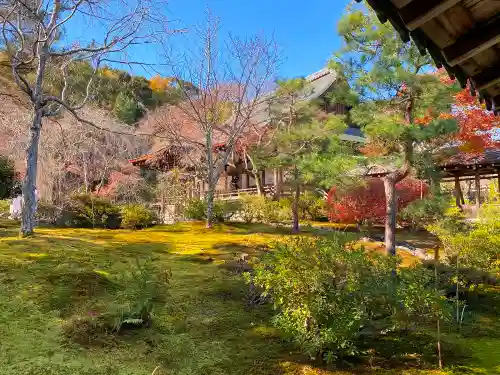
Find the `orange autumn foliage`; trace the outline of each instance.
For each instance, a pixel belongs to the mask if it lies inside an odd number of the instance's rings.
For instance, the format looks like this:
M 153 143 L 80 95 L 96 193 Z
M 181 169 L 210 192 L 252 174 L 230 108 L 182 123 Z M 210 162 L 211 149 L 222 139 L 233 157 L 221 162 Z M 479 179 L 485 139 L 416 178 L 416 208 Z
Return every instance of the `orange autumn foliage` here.
M 472 96 L 468 89 L 464 89 L 455 96 L 455 104 L 453 113 L 453 117 L 457 120 L 459 127 L 459 131 L 456 138 L 463 142 L 462 147 L 463 151 L 472 152 L 483 152 L 485 148 L 500 147 L 500 142 L 494 138 L 494 132 L 500 125 L 500 118 L 495 116 L 491 111 L 487 111 L 479 102 L 477 97 Z
M 150 79 L 149 85 L 152 90 L 156 92 L 162 92 L 168 89 L 171 85 L 173 81 L 173 77 L 168 77 L 164 78 L 158 75 L 156 75 Z

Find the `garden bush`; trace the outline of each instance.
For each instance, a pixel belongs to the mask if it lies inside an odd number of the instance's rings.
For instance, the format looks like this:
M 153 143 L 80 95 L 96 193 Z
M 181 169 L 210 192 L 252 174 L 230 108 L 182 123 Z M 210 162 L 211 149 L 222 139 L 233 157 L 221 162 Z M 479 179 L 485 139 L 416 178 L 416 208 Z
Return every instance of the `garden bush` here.
M 130 204 L 121 208 L 121 227 L 126 228 L 133 229 L 144 228 L 152 225 L 155 218 L 153 212 L 146 207 L 140 204 Z
M 376 335 L 397 328 L 410 328 L 418 321 L 434 318 L 444 313 L 442 301 L 435 291 L 426 285 L 431 284 L 432 274 L 422 267 L 407 269 L 398 269 L 396 279 L 393 273 L 400 259 L 376 253 L 367 253 L 362 249 L 351 248 L 350 243 L 354 238 L 346 234 L 336 234 L 329 238 L 298 237 L 274 245 L 274 250 L 269 252 L 255 264 L 253 275 L 246 274 L 247 280 L 264 290 L 263 296 L 271 298 L 278 312 L 275 321 L 276 325 L 296 341 L 303 350 L 312 357 L 319 357 L 327 361 L 358 354 L 358 342 L 363 335 Z
M 149 258 L 141 261 L 130 262 L 125 265 L 126 269 L 119 273 L 101 277 L 110 279 L 104 284 L 113 286 L 106 288 L 106 294 L 101 295 L 99 299 L 94 302 L 94 306 L 87 306 L 87 312 L 82 315 L 79 309 L 75 309 L 77 313 L 69 317 L 63 324 L 63 332 L 68 339 L 81 344 L 90 344 L 101 343 L 106 340 L 106 336 L 121 333 L 128 329 L 135 329 L 151 325 L 155 306 L 165 303 L 171 276 L 171 272 L 156 265 L 153 260 Z M 64 288 L 66 291 L 73 286 L 69 279 L 64 285 L 56 285 L 57 288 Z M 100 305 L 98 300 L 104 300 Z M 71 299 L 65 302 L 71 303 Z M 67 292 L 62 295 L 67 296 Z
M 285 198 L 278 201 L 275 201 L 267 197 L 255 195 L 241 195 L 240 199 L 242 203 L 240 215 L 244 221 L 248 223 L 255 222 L 261 222 L 271 224 L 283 223 L 291 220 L 291 200 Z
M 328 221 L 328 217 L 326 209 L 326 205 L 327 201 L 322 197 L 310 191 L 307 191 L 300 195 L 299 204 L 299 220 L 322 221 Z M 291 211 L 291 205 L 290 207 L 290 213 Z
M 424 229 L 429 225 L 443 218 L 446 210 L 449 206 L 449 197 L 445 196 L 434 196 L 414 201 L 400 211 L 398 217 L 398 221 L 402 224 L 409 227 L 412 231 Z
M 233 201 L 229 200 L 225 201 L 216 200 L 214 202 L 212 215 L 214 221 L 221 222 L 228 221 L 241 211 L 241 203 L 237 201 Z M 187 202 L 184 211 L 184 215 L 187 219 L 196 220 L 206 220 L 207 204 L 205 200 L 195 198 Z
M 15 166 L 13 160 L 5 156 L 0 155 L 0 199 L 3 199 L 11 197 L 15 185 L 18 177 L 15 170 Z
M 361 224 L 366 221 L 382 223 L 385 217 L 386 209 L 384 184 L 381 178 L 368 178 L 365 185 L 352 189 L 345 193 L 339 193 L 338 189 L 333 186 L 328 195 L 328 214 L 330 221 L 336 222 Z M 428 185 L 421 181 L 409 178 L 407 178 L 396 184 L 397 200 L 398 212 L 412 202 L 426 196 L 428 192 Z
M 0 202 L 0 217 L 9 215 L 10 207 L 10 200 L 6 199 L 1 199 Z
M 94 227 L 112 229 L 116 229 L 120 228 L 121 222 L 120 208 L 107 199 L 94 196 L 90 194 L 79 194 L 71 197 L 68 209 L 67 211 L 69 211 L 75 214 L 72 220 L 72 226 L 83 227 Z

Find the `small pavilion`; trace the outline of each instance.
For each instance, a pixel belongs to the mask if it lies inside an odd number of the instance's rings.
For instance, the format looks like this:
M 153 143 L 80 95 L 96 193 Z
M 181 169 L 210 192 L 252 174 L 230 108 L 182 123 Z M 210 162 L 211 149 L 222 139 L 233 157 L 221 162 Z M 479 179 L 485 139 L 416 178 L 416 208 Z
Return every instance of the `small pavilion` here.
M 500 149 L 487 149 L 483 152 L 479 153 L 472 153 L 458 152 L 441 163 L 439 168 L 442 172 L 443 181 L 448 182 L 454 182 L 455 186 L 455 197 L 457 206 L 462 208 L 465 203 L 465 201 L 461 186 L 461 181 L 474 181 L 476 190 L 475 199 L 476 210 L 481 206 L 481 180 L 487 180 L 496 179 L 500 185 Z

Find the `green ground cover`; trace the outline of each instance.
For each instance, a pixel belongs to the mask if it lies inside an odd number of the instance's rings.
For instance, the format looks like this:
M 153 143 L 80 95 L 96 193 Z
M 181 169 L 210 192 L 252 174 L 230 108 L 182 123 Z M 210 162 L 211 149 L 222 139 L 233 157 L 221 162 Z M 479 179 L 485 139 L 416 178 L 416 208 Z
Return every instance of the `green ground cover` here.
M 18 237 L 15 223 L 0 221 L 0 374 L 5 375 L 130 375 L 151 374 L 156 367 L 155 375 L 220 374 L 346 375 L 357 374 L 425 375 L 464 374 L 500 374 L 500 291 L 491 289 L 489 296 L 470 309 L 463 331 L 459 334 L 450 329 L 445 330 L 443 346 L 446 369 L 442 371 L 431 369 L 435 362 L 432 331 L 409 337 L 386 337 L 383 342 L 366 343 L 369 355 L 360 363 L 354 362 L 344 370 L 320 367 L 300 355 L 271 325 L 272 311 L 269 305 L 251 307 L 247 305 L 248 286 L 244 282 L 234 261 L 243 253 L 254 257 L 266 250 L 269 244 L 288 235 L 288 228 L 278 229 L 262 225 L 220 225 L 210 232 L 198 223 L 156 227 L 140 231 L 40 228 L 34 238 L 22 239 Z M 152 324 L 136 329 L 125 329 L 96 337 L 79 336 L 78 331 L 69 336 L 65 327 L 90 315 L 103 313 L 121 301 L 132 301 L 139 296 L 143 287 L 133 275 L 141 264 L 152 264 L 155 270 L 164 270 L 172 274 L 162 299 L 154 301 Z

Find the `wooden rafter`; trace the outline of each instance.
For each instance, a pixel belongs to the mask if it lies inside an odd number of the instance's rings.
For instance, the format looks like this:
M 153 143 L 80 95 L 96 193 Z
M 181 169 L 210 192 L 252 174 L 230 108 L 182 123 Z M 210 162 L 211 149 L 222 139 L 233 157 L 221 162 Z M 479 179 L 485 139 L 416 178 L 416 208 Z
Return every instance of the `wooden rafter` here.
M 500 68 L 500 62 L 495 65 L 486 69 L 470 78 L 474 83 L 475 87 L 479 90 L 487 89 L 488 88 L 499 83 L 500 83 L 500 74 L 499 76 Z
M 414 0 L 399 10 L 402 19 L 408 29 L 412 31 L 420 27 L 427 22 L 436 17 L 457 4 L 461 0 Z
M 458 38 L 454 43 L 443 50 L 444 55 L 449 65 L 454 66 L 462 63 L 476 55 L 500 42 L 500 18 L 497 18 L 486 23 L 477 25 L 465 34 Z

